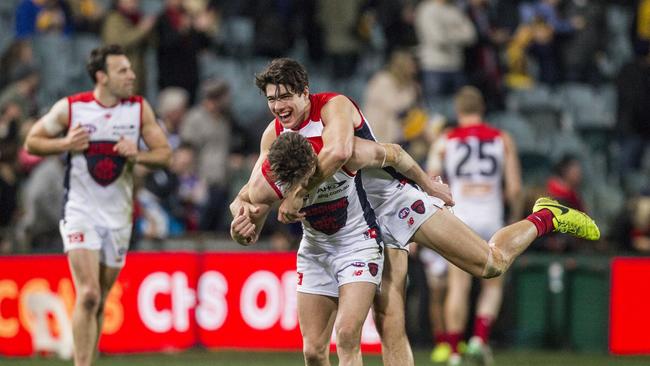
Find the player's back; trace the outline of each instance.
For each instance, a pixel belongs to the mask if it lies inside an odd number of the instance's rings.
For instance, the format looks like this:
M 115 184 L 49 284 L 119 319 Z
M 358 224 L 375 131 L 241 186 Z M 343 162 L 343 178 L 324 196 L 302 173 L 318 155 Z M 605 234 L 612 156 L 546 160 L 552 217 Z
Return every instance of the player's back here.
M 493 224 L 499 227 L 503 225 L 503 183 L 505 151 L 505 146 L 501 131 L 485 123 L 454 128 L 445 135 L 443 169 L 455 202 L 454 212 L 460 218 L 480 233 L 480 226 Z

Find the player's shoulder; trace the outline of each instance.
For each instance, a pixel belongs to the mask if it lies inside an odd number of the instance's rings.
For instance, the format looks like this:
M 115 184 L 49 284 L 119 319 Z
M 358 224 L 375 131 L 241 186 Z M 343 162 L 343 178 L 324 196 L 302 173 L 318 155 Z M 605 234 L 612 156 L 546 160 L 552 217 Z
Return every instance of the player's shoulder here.
M 64 98 L 67 102 L 68 103 L 72 104 L 77 103 L 84 103 L 96 101 L 92 91 L 84 91 L 82 92 L 76 93 L 68 96 Z

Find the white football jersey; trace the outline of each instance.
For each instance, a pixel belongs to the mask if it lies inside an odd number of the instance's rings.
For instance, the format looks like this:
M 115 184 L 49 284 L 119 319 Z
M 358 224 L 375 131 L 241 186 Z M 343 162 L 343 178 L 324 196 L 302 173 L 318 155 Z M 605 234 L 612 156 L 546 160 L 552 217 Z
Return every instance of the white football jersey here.
M 501 131 L 485 123 L 476 125 L 456 128 L 447 133 L 444 137 L 444 171 L 455 202 L 454 213 L 462 220 L 484 237 L 492 235 L 486 231 L 495 230 L 503 226 L 504 215 L 503 181 L 504 169 L 505 149 Z
M 112 149 L 121 138 L 130 140 L 137 144 L 141 134 L 142 97 L 136 96 L 122 100 L 114 106 L 103 106 L 94 97 L 92 92 L 86 92 L 68 97 L 69 107 L 69 118 L 68 129 L 78 126 L 84 127 L 90 136 L 89 148 L 85 152 L 72 153 L 68 155 L 65 181 L 64 220 L 68 221 L 85 220 L 110 229 L 123 228 L 133 223 L 133 184 L 132 165 L 127 163 L 127 159 L 119 155 Z

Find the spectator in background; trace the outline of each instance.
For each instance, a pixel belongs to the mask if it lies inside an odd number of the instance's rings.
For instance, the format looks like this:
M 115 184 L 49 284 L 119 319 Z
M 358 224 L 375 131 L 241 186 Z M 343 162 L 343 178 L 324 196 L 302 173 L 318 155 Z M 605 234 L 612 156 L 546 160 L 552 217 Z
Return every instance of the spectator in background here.
M 415 4 L 418 2 L 414 0 L 376 0 L 376 6 L 377 19 L 382 29 L 386 43 L 385 52 L 386 58 L 389 58 L 393 51 L 406 48 L 417 46 L 417 37 L 415 33 L 414 23 L 415 17 Z
M 177 219 L 183 223 L 186 231 L 195 231 L 199 229 L 200 209 L 205 205 L 207 198 L 207 186 L 205 181 L 198 176 L 196 156 L 192 147 L 186 144 L 183 144 L 174 150 L 170 170 L 177 178 L 178 183 L 175 198 L 178 204 L 179 211 L 174 213 Z
M 181 126 L 180 133 L 182 141 L 192 146 L 198 158 L 198 176 L 208 184 L 208 197 L 207 202 L 202 211 L 199 226 L 201 230 L 224 231 L 226 221 L 223 216 L 227 216 L 229 169 L 228 163 L 229 159 L 231 132 L 231 121 L 227 114 L 231 101 L 230 87 L 224 80 L 206 80 L 201 87 L 201 101 L 188 112 Z
M 169 87 L 160 91 L 158 95 L 157 112 L 159 118 L 167 135 L 168 140 L 172 149 L 178 148 L 181 143 L 180 133 L 181 125 L 187 111 L 189 99 L 189 94 L 185 89 L 178 87 Z
M 546 186 L 548 196 L 569 207 L 584 211 L 585 209 L 583 201 L 580 194 L 580 188 L 582 181 L 582 170 L 580 162 L 575 156 L 567 155 L 558 160 L 553 169 L 553 174 L 548 180 Z M 542 239 L 540 244 L 535 248 L 542 250 L 559 253 L 579 250 L 583 242 L 579 239 L 565 235 L 554 233 Z
M 363 109 L 372 126 L 377 141 L 393 143 L 401 143 L 405 141 L 403 130 L 403 119 L 409 110 L 417 105 L 420 92 L 420 87 L 417 80 L 417 66 L 413 56 L 407 50 L 397 50 L 392 52 L 388 61 L 384 68 L 373 75 L 367 85 L 365 92 Z
M 189 12 L 184 6 L 185 2 L 181 0 L 166 0 L 164 10 L 160 17 L 157 25 L 158 43 L 157 55 L 158 69 L 158 87 L 161 89 L 172 86 L 184 88 L 189 94 L 191 104 L 195 102 L 195 97 L 199 83 L 199 53 L 210 44 L 209 33 L 213 30 L 215 22 L 215 14 L 206 8 L 196 13 Z
M 631 181 L 631 175 L 640 169 L 643 156 L 650 143 L 650 102 L 650 47 L 644 53 L 637 55 L 636 59 L 623 66 L 617 78 L 616 83 L 618 95 L 618 101 L 616 131 L 620 149 L 620 157 L 618 167 L 618 171 L 623 187 L 630 192 L 637 189 Z
M 15 16 L 15 26 L 16 38 L 20 39 L 29 38 L 41 33 L 56 32 L 61 32 L 66 35 L 70 35 L 73 31 L 73 23 L 71 11 L 67 4 L 62 0 L 23 0 L 17 5 Z
M 503 108 L 504 98 L 504 91 L 502 87 L 502 69 L 499 57 L 500 50 L 508 41 L 510 37 L 508 30 L 497 23 L 495 9 L 488 0 L 470 0 L 466 9 L 466 13 L 476 29 L 477 41 L 466 49 L 465 56 L 465 74 L 467 75 L 469 84 L 476 86 L 485 97 L 488 111 Z
M 64 178 L 63 156 L 49 156 L 36 166 L 24 184 L 23 199 L 23 206 L 24 213 L 18 222 L 16 236 L 20 252 L 30 251 L 35 252 L 58 252 L 64 249 L 59 232 L 59 224 L 63 203 L 64 190 L 62 184 L 56 184 L 52 182 L 63 182 Z
M 539 0 L 534 3 L 525 3 L 520 6 L 520 15 L 522 23 L 531 27 L 532 37 L 531 41 L 528 45 L 528 52 L 534 56 L 539 66 L 539 75 L 538 80 L 543 83 L 551 84 L 555 84 L 561 81 L 562 73 L 562 65 L 559 50 L 559 42 L 561 37 L 567 37 L 571 35 L 576 31 L 585 28 L 585 20 L 582 16 L 577 15 L 570 19 L 565 19 L 560 15 L 559 8 L 560 0 Z
M 11 226 L 18 201 L 18 175 L 16 169 L 16 161 L 19 144 L 19 125 L 20 109 L 15 103 L 8 103 L 4 105 L 0 104 L 0 253 L 11 251 Z
M 26 65 L 35 65 L 33 49 L 30 41 L 26 40 L 16 39 L 10 44 L 0 58 L 0 90 L 2 90 L 15 78 L 15 74 L 19 67 Z
M 366 4 L 366 0 L 318 0 L 317 15 L 318 24 L 322 27 L 325 47 L 324 48 L 327 57 L 331 63 L 331 74 L 334 79 L 341 80 L 351 77 L 355 73 L 361 52 L 362 43 L 359 36 L 358 27 L 362 12 L 362 8 Z
M 632 31 L 632 41 L 635 52 L 640 55 L 644 55 L 650 53 L 650 0 L 637 0 L 637 2 Z
M 646 191 L 640 195 L 636 195 L 629 199 L 624 213 L 619 216 L 619 219 L 615 226 L 616 241 L 620 243 L 624 249 L 644 255 L 650 254 L 650 192 Z
M 151 15 L 145 16 L 141 13 L 139 6 L 139 0 L 115 0 L 113 8 L 108 14 L 105 20 L 102 30 L 102 39 L 105 44 L 117 44 L 123 47 L 127 56 L 131 63 L 131 67 L 137 76 L 136 83 L 136 87 L 134 93 L 141 95 L 146 93 L 146 75 L 144 58 L 147 44 L 153 28 L 156 22 L 156 17 Z
M 100 34 L 102 22 L 106 14 L 106 10 L 102 5 L 100 0 L 66 0 L 69 7 L 70 7 L 73 19 L 76 34 L 77 33 L 83 33 Z
M 605 5 L 603 0 L 572 0 L 568 2 L 566 12 L 569 19 L 584 19 L 584 27 L 577 29 L 575 33 L 561 45 L 562 61 L 565 67 L 565 78 L 567 81 L 588 83 L 596 84 L 602 81 L 602 74 L 598 67 L 599 59 L 604 58 L 605 41 L 607 40 L 605 16 Z
M 585 208 L 579 192 L 582 181 L 582 170 L 580 162 L 575 156 L 567 155 L 560 159 L 553 169 L 553 175 L 547 180 L 547 191 L 550 196 L 565 205 L 583 211 Z
M 474 43 L 476 39 L 476 32 L 469 18 L 461 12 L 455 4 L 448 0 L 425 0 L 420 3 L 416 9 L 415 20 L 415 27 L 418 38 L 418 55 L 422 70 L 424 96 L 426 97 L 428 103 L 434 103 L 442 96 L 448 96 L 454 93 L 464 84 L 465 78 L 463 72 L 464 64 L 463 51 L 465 47 Z
M 253 45 L 255 54 L 258 56 L 273 58 L 287 54 L 294 44 L 297 31 L 296 0 L 249 0 L 246 12 L 253 20 L 254 24 L 254 30 Z
M 431 138 L 429 134 L 429 117 L 422 107 L 421 90 L 417 77 L 418 71 L 414 56 L 406 50 L 394 50 L 386 66 L 372 77 L 366 88 L 364 106 L 365 115 L 371 123 L 377 141 L 402 144 L 416 161 L 421 160 L 426 156 Z
M 40 76 L 38 70 L 35 66 L 27 64 L 28 65 L 18 65 L 15 70 L 13 81 L 0 94 L 0 108 L 8 103 L 13 103 L 18 106 L 20 113 L 18 119 L 21 124 L 25 122 L 28 118 L 37 117 L 38 107 L 36 96 L 40 82 Z

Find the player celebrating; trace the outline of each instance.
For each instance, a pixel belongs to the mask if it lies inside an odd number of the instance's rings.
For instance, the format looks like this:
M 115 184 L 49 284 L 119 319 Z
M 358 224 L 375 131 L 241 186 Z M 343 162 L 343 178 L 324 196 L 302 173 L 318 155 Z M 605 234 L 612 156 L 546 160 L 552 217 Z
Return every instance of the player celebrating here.
M 581 212 L 557 206 L 554 202 L 540 200 L 529 218 L 502 229 L 491 239 L 489 245 L 447 210 L 441 210 L 443 200 L 429 197 L 393 169 L 370 169 L 359 180 L 380 221 L 387 249 L 382 289 L 375 303 L 375 314 L 379 332 L 382 338 L 384 365 L 413 365 L 413 359 L 404 326 L 404 290 L 407 260 L 405 247 L 411 240 L 434 249 L 453 263 L 476 276 L 495 277 L 503 273 L 517 256 L 538 236 L 554 230 L 569 231 L 580 237 L 597 239 L 600 234 L 593 220 Z M 354 146 L 353 136 L 374 140 L 369 124 L 357 106 L 345 96 L 333 93 L 310 94 L 307 74 L 302 65 L 290 59 L 275 59 L 256 79 L 256 84 L 266 96 L 269 108 L 275 117 L 263 134 L 259 159 L 254 170 L 260 169 L 272 142 L 280 135 L 289 131 L 297 132 L 322 146 L 317 160 L 318 168 L 306 185 L 299 185 L 285 194 L 279 212 L 279 219 L 284 222 L 292 222 L 304 218 L 304 213 L 299 212 L 308 193 L 344 166 L 352 154 Z M 246 215 L 255 208 L 245 207 L 241 212 L 238 206 L 247 206 L 244 200 L 239 197 L 233 202 L 234 212 Z M 443 198 L 446 203 L 453 203 L 450 196 L 434 187 L 428 194 Z M 249 189 L 245 185 L 242 194 Z
M 95 84 L 94 90 L 60 99 L 29 131 L 25 144 L 30 153 L 40 155 L 68 153 L 65 187 L 64 212 L 60 228 L 76 291 L 76 299 L 73 316 L 74 362 L 76 366 L 91 365 L 101 332 L 104 302 L 121 269 L 124 265 L 132 228 L 133 198 L 133 165 L 137 163 L 155 167 L 168 166 L 172 151 L 161 128 L 156 124 L 154 114 L 148 102 L 141 97 L 132 94 L 136 77 L 124 52 L 119 46 L 111 45 L 93 50 L 87 64 L 87 69 Z M 139 152 L 137 143 L 141 136 L 149 150 Z

